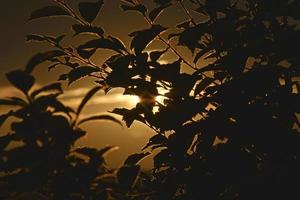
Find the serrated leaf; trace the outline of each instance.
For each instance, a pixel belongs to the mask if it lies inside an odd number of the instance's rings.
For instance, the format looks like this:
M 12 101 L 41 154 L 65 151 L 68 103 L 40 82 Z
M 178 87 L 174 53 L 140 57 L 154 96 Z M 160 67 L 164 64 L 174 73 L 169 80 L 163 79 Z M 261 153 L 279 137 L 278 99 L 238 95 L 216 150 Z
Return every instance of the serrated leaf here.
M 149 17 L 152 22 L 154 22 L 157 17 L 162 13 L 165 8 L 166 10 L 166 8 L 171 6 L 171 3 L 167 3 L 169 4 L 165 4 L 153 9 L 149 14 Z
M 150 152 L 145 152 L 147 153 L 138 153 L 128 156 L 124 163 L 124 165 L 128 165 L 130 166 L 138 164 L 142 159 L 151 154 Z
M 146 11 L 147 13 L 147 8 L 143 5 L 142 4 L 138 4 L 138 5 L 131 6 L 127 5 L 121 5 L 121 7 L 123 10 L 124 11 L 135 11 L 139 12 L 143 15 L 145 15 Z
M 155 37 L 156 37 L 161 33 L 167 29 L 168 28 L 163 27 L 160 25 L 153 25 L 151 28 L 139 31 L 134 32 L 129 35 L 129 36 L 133 37 L 130 48 L 133 49 L 134 49 L 135 53 L 138 54 L 142 52 L 152 41 Z
M 96 34 L 98 36 L 103 37 L 104 31 L 101 27 L 90 26 L 86 25 L 79 24 L 75 24 L 72 26 L 72 30 L 76 33 L 74 33 L 74 36 L 81 34 Z
M 84 44 L 81 45 L 77 48 L 80 50 L 90 49 L 97 48 L 108 49 L 113 50 L 120 53 L 124 53 L 122 52 L 127 50 L 126 49 L 123 43 L 119 40 L 118 39 L 111 36 L 110 36 L 107 38 L 94 39 L 89 41 Z
M 106 120 L 114 122 L 120 125 L 121 126 L 123 126 L 121 122 L 114 117 L 109 115 L 94 115 L 96 116 L 91 116 L 83 119 L 78 122 L 78 125 L 91 121 L 100 120 Z
M 87 22 L 92 23 L 94 21 L 103 5 L 104 1 L 102 0 L 98 0 L 95 2 L 80 2 L 78 7 L 81 15 Z
M 27 73 L 21 70 L 16 70 L 11 72 L 10 72 L 6 74 L 6 77 L 12 85 L 14 85 L 17 89 L 21 90 L 24 94 L 27 94 L 29 90 L 30 90 L 33 85 L 35 81 L 34 77 Z
M 119 187 L 120 187 L 125 190 L 129 190 L 134 187 L 135 184 L 140 172 L 140 166 L 136 165 L 134 166 L 124 166 L 120 168 L 119 169 L 117 172 L 117 180 Z
M 66 55 L 65 53 L 59 50 L 55 50 L 46 52 L 42 53 L 39 53 L 33 56 L 28 62 L 25 68 L 25 72 L 30 73 L 33 71 L 36 66 L 50 59 L 55 58 Z
M 75 81 L 86 76 L 90 75 L 91 73 L 99 71 L 97 68 L 88 66 L 81 66 L 83 67 L 78 67 L 70 71 L 68 76 L 69 84 L 69 85 Z
M 97 92 L 102 89 L 101 88 L 100 86 L 95 86 L 97 87 L 92 88 L 85 96 L 78 107 L 76 112 L 77 116 L 81 113 L 84 107 L 87 103 L 95 94 Z
M 62 88 L 60 83 L 53 83 L 48 85 L 47 85 L 41 88 L 36 90 L 31 93 L 31 97 L 33 97 L 33 98 L 40 94 L 40 93 L 45 92 L 54 91 L 60 94 L 64 93 L 63 92 Z
M 31 13 L 31 15 L 29 19 L 29 21 L 32 20 L 41 18 L 46 17 L 64 16 L 70 16 L 70 15 L 67 11 L 62 8 L 58 6 L 47 6 L 42 8 L 41 8 Z

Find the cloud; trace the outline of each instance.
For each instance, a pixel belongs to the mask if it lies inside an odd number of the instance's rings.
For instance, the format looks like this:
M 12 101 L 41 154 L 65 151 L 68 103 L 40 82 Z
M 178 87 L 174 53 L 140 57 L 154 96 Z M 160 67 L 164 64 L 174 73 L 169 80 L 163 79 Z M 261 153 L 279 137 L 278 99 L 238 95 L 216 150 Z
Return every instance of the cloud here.
M 129 95 L 123 95 L 123 94 L 122 90 L 115 90 L 105 95 L 104 93 L 99 93 L 94 96 L 89 102 L 88 104 L 90 105 L 94 105 L 105 104 L 105 105 L 112 104 L 117 104 L 129 106 L 133 106 L 137 103 L 138 103 L 139 99 L 137 96 Z M 78 88 L 65 91 L 61 98 L 64 103 L 69 106 L 74 107 L 78 106 L 81 101 L 85 95 L 90 89 L 89 87 L 80 87 L 82 88 Z

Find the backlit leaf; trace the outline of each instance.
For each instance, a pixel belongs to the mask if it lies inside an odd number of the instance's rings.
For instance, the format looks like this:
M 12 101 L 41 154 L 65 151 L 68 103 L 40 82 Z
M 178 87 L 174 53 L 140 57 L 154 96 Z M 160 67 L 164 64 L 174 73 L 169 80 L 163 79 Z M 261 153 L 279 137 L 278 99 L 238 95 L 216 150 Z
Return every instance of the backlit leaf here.
M 90 23 L 94 21 L 103 5 L 104 1 L 102 0 L 98 0 L 95 2 L 80 2 L 79 5 L 79 10 L 81 15 L 86 21 Z
M 131 49 L 134 49 L 135 53 L 138 54 L 142 52 L 147 46 L 148 44 L 152 42 L 152 40 L 156 37 L 162 32 L 166 30 L 168 28 L 163 27 L 160 25 L 153 25 L 151 28 L 139 31 L 134 32 L 129 35 L 129 36 L 133 37 L 132 41 L 131 42 Z
M 11 72 L 10 72 L 6 74 L 6 77 L 12 85 L 14 85 L 17 89 L 21 90 L 24 94 L 27 94 L 29 90 L 30 90 L 33 85 L 35 81 L 34 77 L 25 72 L 21 70 L 16 70 Z
M 109 115 L 96 115 L 94 116 L 88 117 L 83 119 L 78 122 L 78 125 L 91 121 L 101 120 L 110 121 L 114 122 L 122 126 L 122 123 L 114 117 Z
M 81 34 L 96 34 L 98 36 L 103 37 L 104 31 L 101 27 L 90 26 L 79 24 L 74 24 L 72 27 L 73 31 L 75 32 L 74 35 L 75 36 Z
M 58 50 L 54 50 L 52 51 L 45 52 L 43 53 L 39 53 L 33 56 L 28 62 L 25 68 L 25 72 L 30 73 L 33 71 L 36 66 L 50 59 L 58 57 L 65 55 L 67 55 L 62 51 Z
M 48 6 L 41 8 L 31 13 L 31 15 L 29 19 L 30 20 L 38 19 L 43 17 L 47 17 L 64 16 L 70 16 L 68 12 L 62 8 L 58 6 Z
M 162 13 L 165 8 L 166 10 L 166 8 L 171 6 L 171 3 L 167 3 L 169 4 L 165 4 L 153 9 L 149 14 L 149 16 L 150 20 L 154 22 L 157 17 Z
M 88 101 L 95 95 L 95 93 L 99 91 L 100 89 L 101 91 L 101 87 L 99 86 L 95 86 L 97 87 L 92 88 L 86 95 L 83 99 L 78 107 L 77 111 L 76 112 L 77 115 L 79 115 Z
M 147 8 L 143 5 L 141 4 L 140 4 L 133 6 L 125 5 L 121 5 L 121 7 L 123 10 L 124 11 L 135 11 L 139 12 L 143 15 L 145 15 L 146 11 L 147 13 Z
M 69 81 L 69 85 L 75 81 L 86 76 L 90 75 L 91 73 L 99 71 L 97 68 L 88 66 L 81 66 L 83 67 L 79 67 L 74 69 L 70 71 L 68 77 Z
M 142 159 L 151 154 L 152 153 L 147 152 L 145 153 L 138 153 L 128 156 L 124 163 L 124 165 L 128 165 L 130 166 L 138 164 Z

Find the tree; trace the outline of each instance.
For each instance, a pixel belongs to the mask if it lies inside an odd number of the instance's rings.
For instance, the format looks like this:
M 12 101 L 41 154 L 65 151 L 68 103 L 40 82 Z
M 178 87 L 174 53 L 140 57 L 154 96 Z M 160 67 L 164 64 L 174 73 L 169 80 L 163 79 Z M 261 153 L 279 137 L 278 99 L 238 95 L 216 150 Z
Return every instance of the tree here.
M 299 196 L 295 183 L 299 178 L 300 162 L 299 117 L 299 54 L 297 50 L 300 46 L 298 23 L 300 7 L 299 1 L 243 0 L 232 1 L 228 0 L 154 0 L 155 7 L 150 10 L 138 0 L 123 0 L 120 7 L 126 12 L 133 11 L 139 13 L 149 25 L 148 28 L 130 33 L 132 38 L 130 47 L 126 47 L 122 41 L 115 37 L 109 35 L 100 27 L 93 23 L 104 2 L 100 0 L 92 2 L 82 2 L 78 4 L 79 14 L 63 0 L 55 0 L 58 6 L 48 6 L 32 13 L 30 20 L 59 15 L 73 18 L 76 22 L 72 27 L 75 35 L 87 33 L 97 36 L 75 48 L 63 46 L 61 42 L 65 36 L 28 35 L 28 40 L 45 41 L 56 47 L 57 50 L 39 54 L 33 57 L 24 70 L 29 74 L 40 63 L 47 60 L 53 62 L 50 68 L 62 65 L 70 67 L 70 73 L 61 75 L 60 80 L 66 80 L 70 84 L 84 77 L 96 77 L 96 84 L 106 92 L 117 87 L 124 88 L 124 95 L 131 94 L 139 96 L 141 100 L 133 109 L 117 108 L 111 111 L 122 116 L 129 128 L 135 119 L 156 130 L 157 134 L 151 138 L 143 150 L 160 149 L 154 158 L 153 181 L 153 189 L 157 192 L 150 198 L 157 199 L 255 199 L 290 198 Z M 155 22 L 161 13 L 175 5 L 181 7 L 189 20 L 181 22 L 175 27 L 166 27 Z M 94 64 L 90 58 L 99 49 L 110 49 L 115 53 L 100 66 Z M 162 50 L 148 51 L 147 46 L 154 40 L 159 40 L 162 45 Z M 193 55 L 193 60 L 188 60 L 177 50 L 177 46 L 182 46 Z M 170 51 L 174 56 L 174 60 L 163 64 L 160 59 Z M 163 102 L 157 101 L 156 96 L 163 96 Z M 182 70 L 188 66 L 192 72 Z M 139 158 L 149 154 L 143 153 Z

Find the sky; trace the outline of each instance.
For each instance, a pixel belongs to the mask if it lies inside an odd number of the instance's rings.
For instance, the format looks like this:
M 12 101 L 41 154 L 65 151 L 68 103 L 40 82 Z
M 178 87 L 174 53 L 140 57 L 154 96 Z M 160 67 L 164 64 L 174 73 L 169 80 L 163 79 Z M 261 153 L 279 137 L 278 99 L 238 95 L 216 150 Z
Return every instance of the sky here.
M 37 53 L 49 50 L 49 46 L 41 44 L 29 43 L 25 43 L 25 36 L 31 33 L 51 35 L 70 34 L 71 32 L 70 26 L 75 22 L 67 18 L 51 18 L 43 20 L 38 20 L 28 23 L 27 21 L 31 12 L 46 5 L 52 4 L 52 0 L 10 0 L 1 2 L 0 13 L 1 17 L 0 24 L 1 29 L 0 34 L 0 65 L 0 97 L 4 97 L 16 95 L 16 91 L 11 88 L 5 78 L 4 74 L 12 69 L 24 68 L 29 58 Z M 88 135 L 79 141 L 78 145 L 88 145 L 101 148 L 107 145 L 119 146 L 119 150 L 111 153 L 107 158 L 109 166 L 116 167 L 122 163 L 129 154 L 140 152 L 141 148 L 147 143 L 148 139 L 154 132 L 141 123 L 135 122 L 131 128 L 121 128 L 117 125 L 110 122 L 97 122 L 88 124 L 83 127 L 88 131 Z M 103 28 L 105 32 L 117 37 L 124 41 L 128 47 L 130 43 L 130 38 L 128 34 L 134 31 L 143 29 L 149 27 L 144 20 L 138 13 L 128 12 L 125 13 L 120 10 L 120 0 L 104 0 L 105 3 L 95 22 Z M 103 113 L 117 107 L 121 107 L 132 108 L 138 100 L 136 97 L 121 96 L 122 89 L 112 90 L 108 95 L 100 93 L 92 100 L 85 110 L 84 115 Z M 75 83 L 69 87 L 66 87 L 66 93 L 63 99 L 67 105 L 76 107 L 84 95 L 93 85 L 93 81 L 89 79 L 85 79 Z M 163 13 L 156 22 L 166 26 L 172 26 L 187 19 L 182 10 L 177 6 L 173 6 L 171 11 Z M 58 69 L 51 72 L 47 72 L 47 65 L 41 65 L 33 72 L 39 85 L 46 84 L 56 80 L 60 74 L 64 72 L 64 69 Z M 96 63 L 101 63 L 109 54 L 109 52 L 103 51 L 93 58 Z M 150 158 L 144 160 L 142 164 L 148 168 L 152 165 Z M 160 44 L 154 42 L 151 46 L 152 50 L 162 48 Z M 79 1 L 77 0 L 68 0 L 75 9 Z M 153 7 L 150 0 L 143 1 L 149 8 Z M 79 37 L 72 44 L 80 42 L 83 38 Z M 165 59 L 170 60 L 175 58 L 170 55 Z M 0 106 L 0 112 L 4 110 Z
M 9 85 L 5 78 L 5 73 L 14 69 L 23 68 L 30 57 L 38 52 L 46 51 L 49 46 L 31 43 L 25 43 L 25 36 L 30 33 L 49 34 L 70 33 L 70 25 L 74 23 L 68 19 L 53 18 L 44 20 L 38 20 L 30 23 L 26 23 L 32 11 L 49 4 L 52 1 L 42 0 L 11 0 L 1 2 L 0 13 L 0 25 L 1 29 L 0 34 L 0 66 L 0 97 L 14 96 L 19 92 L 14 90 Z M 88 131 L 88 135 L 81 139 L 77 145 L 87 145 L 101 148 L 107 145 L 119 146 L 119 150 L 111 153 L 107 156 L 107 163 L 113 167 L 116 167 L 122 163 L 129 154 L 139 152 L 143 146 L 147 143 L 149 137 L 154 133 L 142 124 L 136 123 L 129 129 L 125 127 L 123 128 L 111 122 L 92 122 L 82 126 Z M 131 13 L 126 19 L 119 9 L 118 0 L 107 0 L 100 15 L 96 21 L 99 21 L 105 30 L 122 39 L 128 40 L 128 36 L 123 27 L 118 25 L 125 23 L 118 20 L 127 20 L 126 27 L 130 30 L 137 28 L 141 25 L 146 27 L 141 20 L 128 20 L 133 17 Z M 135 97 L 125 97 L 121 95 L 122 90 L 114 90 L 106 96 L 100 92 L 89 104 L 86 108 L 83 114 L 86 115 L 99 113 L 103 113 L 116 107 L 133 107 L 137 100 Z M 91 87 L 93 83 L 90 79 L 83 81 L 79 81 L 67 89 L 66 93 L 63 97 L 67 105 L 76 106 Z M 41 64 L 34 73 L 39 84 L 41 85 L 55 81 L 62 69 L 49 73 L 47 71 L 47 66 Z M 144 161 L 143 165 L 150 167 L 152 162 L 149 159 Z M 6 109 L 0 107 L 0 113 Z M 79 2 L 77 1 L 68 1 L 71 2 Z

